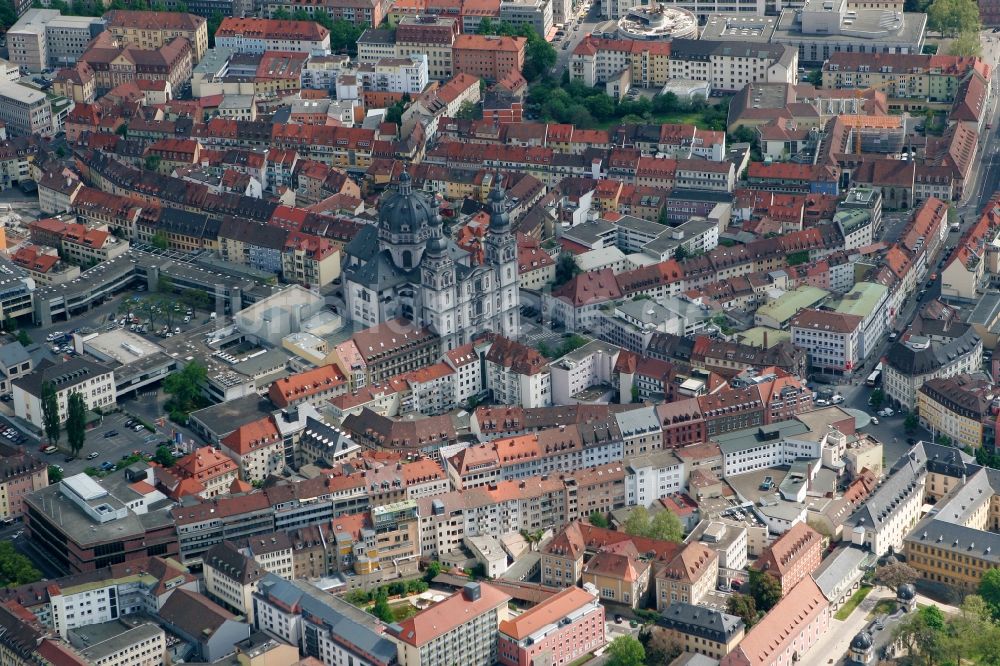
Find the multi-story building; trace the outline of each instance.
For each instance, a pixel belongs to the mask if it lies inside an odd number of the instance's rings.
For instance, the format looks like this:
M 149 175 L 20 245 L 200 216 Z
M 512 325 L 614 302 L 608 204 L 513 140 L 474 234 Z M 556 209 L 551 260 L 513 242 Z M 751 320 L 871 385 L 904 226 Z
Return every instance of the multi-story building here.
M 755 569 L 772 576 L 780 582 L 782 591 L 790 591 L 801 580 L 810 575 L 819 567 L 823 552 L 823 539 L 819 533 L 804 523 L 797 523 L 769 546 L 753 565 Z
M 663 86 L 670 79 L 670 46 L 669 42 L 625 39 L 607 39 L 587 36 L 576 46 L 570 59 L 570 76 L 572 80 L 581 82 L 588 87 L 606 83 L 625 69 L 629 72 L 632 85 L 647 87 Z
M 358 69 L 358 74 L 365 89 L 378 92 L 392 92 L 413 95 L 422 92 L 428 83 L 428 59 L 425 53 L 405 57 L 385 58 L 381 59 L 372 66 L 363 66 Z
M 115 404 L 115 384 L 112 370 L 98 363 L 79 357 L 57 364 L 43 360 L 32 373 L 13 381 L 13 401 L 15 414 L 42 429 L 43 424 L 41 400 L 44 383 L 51 383 L 56 392 L 60 421 L 66 421 L 68 400 L 71 393 L 80 393 L 88 410 L 107 409 Z
M 49 562 L 65 573 L 93 571 L 110 565 L 154 556 L 173 557 L 178 553 L 178 539 L 169 511 L 172 504 L 164 494 L 154 488 L 153 469 L 142 463 L 137 463 L 102 479 L 101 485 L 83 473 L 72 476 L 55 485 L 43 488 L 23 498 L 27 538 L 46 555 Z
M 257 18 L 242 18 L 226 17 L 222 22 L 215 35 L 216 47 L 232 49 L 236 53 L 262 54 L 267 51 L 280 51 L 302 53 L 321 56 L 330 54 L 330 35 L 327 29 L 312 21 L 281 20 Z
M 389 55 L 397 57 L 407 57 L 421 54 L 426 55 L 428 75 L 431 79 L 444 80 L 448 79 L 459 72 L 453 72 L 453 46 L 460 30 L 458 23 L 455 18 L 447 16 L 404 17 L 395 29 L 394 44 L 385 44 L 386 40 L 381 31 L 366 31 L 361 40 L 365 40 L 367 35 L 371 35 L 371 42 L 363 49 L 363 42 L 359 40 L 359 62 L 375 64 L 379 54 L 391 48 Z M 363 52 L 373 53 L 367 59 L 363 56 Z
M 55 125 L 50 102 L 47 96 L 37 90 L 16 83 L 0 82 L 0 119 L 5 125 L 8 136 L 52 136 L 57 130 Z
M 928 473 L 925 461 L 903 455 L 893 467 L 888 477 L 878 486 L 858 509 L 843 524 L 843 540 L 866 548 L 879 557 L 892 550 L 898 553 L 903 546 L 903 540 L 920 518 Z
M 253 622 L 253 595 L 259 582 L 265 576 L 265 570 L 253 559 L 244 555 L 233 543 L 226 541 L 212 547 L 203 556 L 203 566 L 205 591 L 209 597 L 234 612 L 246 617 L 249 622 Z
M 17 448 L 4 444 L 0 444 L 0 519 L 16 519 L 22 516 L 24 511 L 23 501 L 26 495 L 48 486 L 48 466 L 22 448 Z
M 289 14 L 303 11 L 312 16 L 316 11 L 323 10 L 333 20 L 343 20 L 361 27 L 377 28 L 388 15 L 390 3 L 385 0 L 326 0 L 321 4 L 314 3 L 307 0 L 264 0 L 264 15 L 271 17 L 279 10 L 283 10 Z
M 465 73 L 492 81 L 501 81 L 513 73 L 519 74 L 523 70 L 527 39 L 520 37 L 473 35 L 462 34 L 456 37 L 453 47 L 453 74 Z
M 974 71 L 979 75 L 983 75 L 983 62 L 979 59 L 945 55 L 926 55 L 914 53 L 861 53 L 840 52 L 831 54 L 823 66 L 823 88 L 850 88 L 865 89 L 874 88 L 886 92 L 891 107 L 904 108 L 912 102 L 923 103 L 929 102 L 950 104 L 954 102 L 962 80 Z
M 340 277 L 341 253 L 330 239 L 294 231 L 287 234 L 281 254 L 283 275 L 286 281 L 295 282 L 309 288 L 323 288 Z
M 49 67 L 66 67 L 74 65 L 86 50 L 92 39 L 105 29 L 103 19 L 93 17 L 71 16 L 61 16 L 50 21 L 45 24 L 45 37 Z
M 685 466 L 673 451 L 652 451 L 648 453 L 625 457 L 628 462 L 626 469 L 626 487 L 628 505 L 638 505 L 647 507 L 660 498 L 683 489 L 686 484 Z
M 857 315 L 807 309 L 801 312 L 791 320 L 792 344 L 808 353 L 811 367 L 837 373 L 849 373 L 863 360 L 861 339 L 863 328 L 863 318 Z
M 95 74 L 95 84 L 98 94 L 103 94 L 123 83 L 130 83 L 138 79 L 154 81 L 166 81 L 172 90 L 181 90 L 192 74 L 192 50 L 190 42 L 184 37 L 176 37 L 158 49 L 141 49 L 137 47 L 120 45 L 110 33 L 102 33 L 90 45 L 80 59 L 88 64 Z
M 324 592 L 303 581 L 287 581 L 268 573 L 259 583 L 254 599 L 256 625 L 262 631 L 300 649 L 302 654 L 319 660 L 325 666 L 353 663 L 359 666 L 394 666 L 397 662 L 397 646 L 383 633 L 383 629 L 373 616 L 335 596 Z
M 531 666 L 542 654 L 550 655 L 554 663 L 568 664 L 586 654 L 605 646 L 605 615 L 604 608 L 595 596 L 577 587 L 569 587 L 543 601 L 529 610 L 511 619 L 501 622 L 499 629 L 499 663 L 503 666 Z
M 166 653 L 167 641 L 165 631 L 155 624 L 147 622 L 135 626 L 123 627 L 123 631 L 103 640 L 93 641 L 85 641 L 78 646 L 79 652 L 89 663 L 105 666 L 143 666 L 161 660 Z
M 897 342 L 890 347 L 883 366 L 882 381 L 884 393 L 891 404 L 910 410 L 917 408 L 917 392 L 927 380 L 934 379 L 945 379 L 959 374 L 977 372 L 982 368 L 982 341 L 972 326 L 967 326 L 960 334 L 943 342 L 936 342 L 925 336 L 910 335 L 905 341 Z
M 545 38 L 549 33 L 552 27 L 554 18 L 553 3 L 549 0 L 501 0 L 500 5 L 500 20 L 516 26 L 530 26 L 538 36 Z
M 0 394 L 10 395 L 12 391 L 11 381 L 30 373 L 34 365 L 31 357 L 20 343 L 13 342 L 0 346 Z
M 795 84 L 798 65 L 798 54 L 796 49 L 780 44 L 757 44 L 738 41 L 707 41 L 695 39 L 675 39 L 670 42 L 669 77 L 708 82 L 712 90 L 735 93 L 747 85 L 757 83 L 782 83 Z
M 679 601 L 670 604 L 661 614 L 652 630 L 654 634 L 661 635 L 678 646 L 685 652 L 701 654 L 713 659 L 720 659 L 729 654 L 743 638 L 745 631 L 745 625 L 741 618 L 720 611 L 689 603 Z
M 228 217 L 222 221 L 218 231 L 218 239 L 221 257 L 227 261 L 252 267 L 262 271 L 276 274 L 282 272 L 282 251 L 289 232 L 282 228 L 273 225 L 261 224 L 251 220 L 232 217 Z
M 721 659 L 721 666 L 780 666 L 793 663 L 796 655 L 803 655 L 829 630 L 830 616 L 829 603 L 812 578 L 807 577 L 786 594 L 743 638 L 735 648 Z
M 286 466 L 286 443 L 270 415 L 242 425 L 220 441 L 221 451 L 240 466 L 241 476 L 247 482 L 262 482 L 268 475 L 280 472 Z
M 514 405 L 526 408 L 544 407 L 552 404 L 551 391 L 551 375 L 546 360 L 537 350 L 506 338 L 497 336 L 491 342 L 485 355 L 487 388 L 492 392 L 494 401 L 500 404 Z
M 170 42 L 173 38 L 180 36 L 188 40 L 192 47 L 194 64 L 199 63 L 208 49 L 207 20 L 203 17 L 187 13 L 122 10 L 113 10 L 106 13 L 104 17 L 106 28 L 123 44 L 147 50 L 158 49 Z
M 927 379 L 917 391 L 917 411 L 922 425 L 934 433 L 946 436 L 959 447 L 978 448 L 984 444 L 984 424 L 993 419 L 991 407 L 996 395 L 993 384 L 982 376 L 961 374 L 946 378 Z
M 92 17 L 62 16 L 59 10 L 36 8 L 25 13 L 7 33 L 10 61 L 30 72 L 39 72 L 50 67 L 72 66 L 84 52 L 92 39 L 104 30 L 104 20 Z
M 719 553 L 699 542 L 692 542 L 683 546 L 679 552 L 660 569 L 655 573 L 655 589 L 657 608 L 661 612 L 673 603 L 682 602 L 698 605 L 717 585 L 719 574 Z
M 397 647 L 398 659 L 400 666 L 427 666 L 446 663 L 462 663 L 471 666 L 491 666 L 499 660 L 499 625 L 508 619 L 508 595 L 487 583 L 467 583 L 460 593 L 455 594 L 408 619 L 388 627 L 386 635 Z
M 213 447 L 206 446 L 198 448 L 177 460 L 170 469 L 171 473 L 179 478 L 189 491 L 184 494 L 195 494 L 206 499 L 229 492 L 233 483 L 238 477 L 238 468 L 235 462 Z

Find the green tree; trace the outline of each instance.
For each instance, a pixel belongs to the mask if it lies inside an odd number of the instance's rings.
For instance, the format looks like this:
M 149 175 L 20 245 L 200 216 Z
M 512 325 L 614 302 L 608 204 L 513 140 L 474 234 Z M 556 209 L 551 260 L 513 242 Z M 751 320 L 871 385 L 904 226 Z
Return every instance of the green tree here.
M 388 107 L 385 116 L 385 121 L 391 123 L 401 126 L 402 124 L 402 116 L 406 109 L 406 104 L 401 100 Z
M 175 464 L 176 460 L 169 447 L 162 445 L 157 447 L 153 459 L 157 463 L 165 467 L 171 467 Z
M 927 606 L 908 616 L 900 622 L 895 631 L 895 636 L 907 647 L 911 657 L 921 657 L 923 662 L 930 666 L 940 662 L 945 655 L 946 645 L 945 617 L 936 606 Z
M 272 12 L 271 18 L 278 20 L 290 20 L 291 16 L 289 12 L 283 8 L 280 8 Z
M 374 605 L 371 610 L 371 613 L 386 623 L 392 623 L 396 620 L 388 603 L 386 593 L 384 589 L 380 588 Z
M 572 254 L 564 252 L 557 259 L 555 271 L 555 286 L 560 286 L 568 282 L 576 275 L 580 273 L 580 269 L 575 260 Z
M 481 19 L 478 27 L 476 33 L 480 35 L 491 35 L 496 34 L 494 24 L 491 18 L 485 17 Z
M 904 420 L 904 429 L 907 433 L 911 433 L 915 431 L 919 426 L 919 420 L 916 414 L 911 412 L 912 413 L 907 414 Z
M 884 393 L 881 389 L 877 388 L 871 392 L 870 397 L 870 403 L 873 409 L 878 410 L 880 409 L 884 401 L 885 397 Z
M 960 33 L 951 43 L 948 50 L 948 55 L 966 57 L 980 57 L 982 54 L 982 45 L 980 36 L 980 32 L 978 30 Z
M 173 419 L 185 423 L 189 412 L 204 405 L 205 401 L 202 395 L 201 388 L 205 381 L 207 374 L 205 366 L 195 361 L 190 361 L 183 369 L 168 376 L 163 382 L 164 391 L 170 396 L 165 406 Z
M 606 662 L 607 666 L 644 666 L 646 657 L 645 649 L 640 641 L 631 635 L 623 635 L 616 638 L 611 642 L 606 651 L 607 660 Z
M 623 530 L 628 534 L 635 536 L 646 536 L 650 529 L 650 518 L 648 510 L 645 506 L 639 505 L 631 510 L 625 520 L 623 526 Z
M 437 576 L 441 573 L 442 567 L 441 563 L 433 559 L 426 567 L 424 575 L 424 580 L 429 583 Z
M 40 572 L 34 568 L 29 559 L 15 550 L 13 544 L 9 541 L 1 541 L 0 546 L 0 586 L 6 588 L 18 586 L 39 581 L 41 577 Z
M 978 32 L 981 28 L 980 16 L 978 6 L 974 0 L 934 0 L 927 11 L 927 31 L 939 32 L 944 36 L 954 37 L 965 33 Z
M 758 615 L 754 598 L 748 595 L 736 593 L 730 596 L 727 600 L 727 612 L 733 615 L 739 616 L 744 622 L 748 631 L 756 622 Z
M 27 347 L 33 344 L 33 342 L 27 332 L 23 330 L 19 330 L 17 334 L 17 340 L 23 347 Z
M 61 421 L 58 406 L 57 392 L 54 385 L 49 381 L 44 381 L 41 387 L 41 394 L 40 399 L 42 411 L 42 419 L 46 436 L 51 444 L 57 444 L 59 440 L 61 427 Z
M 357 53 L 357 40 L 365 29 L 353 23 L 342 19 L 338 19 L 332 22 L 328 29 L 330 30 L 331 48 L 333 51 L 344 52 L 353 55 Z M 315 16 L 329 20 L 328 14 L 324 11 L 317 11 Z
M 990 611 L 994 620 L 1000 621 L 1000 569 L 993 568 L 986 571 L 980 580 L 978 588 L 978 594 L 983 600 Z
M 660 510 L 651 517 L 649 537 L 666 541 L 679 542 L 683 540 L 684 533 L 684 529 L 678 517 L 672 511 L 666 510 Z
M 63 473 L 57 466 L 53 465 L 48 465 L 48 482 L 50 485 L 55 484 L 59 482 L 63 479 Z
M 215 35 L 219 28 L 225 16 L 220 12 L 214 12 L 207 20 L 207 24 L 206 26 L 208 34 L 210 48 L 214 48 L 215 44 Z
M 673 258 L 677 261 L 682 261 L 687 258 L 691 256 L 689 251 L 682 245 L 678 245 L 674 252 Z M 666 210 L 664 208 L 664 213 Z
M 822 84 L 822 69 L 817 69 L 810 72 L 806 78 L 806 82 L 807 82 L 819 88 Z
M 144 164 L 145 169 L 151 171 L 158 171 L 162 160 L 160 156 L 154 154 L 150 154 L 145 157 Z
M 86 427 L 86 407 L 83 396 L 78 391 L 73 391 L 68 395 L 66 429 L 68 442 L 72 452 L 76 456 L 83 447 L 86 436 L 85 425 Z
M 162 231 L 156 231 L 150 242 L 156 249 L 165 250 L 169 247 L 169 239 L 166 233 Z
M 469 101 L 465 101 L 461 105 L 459 109 L 456 113 L 456 118 L 466 120 L 474 120 L 482 118 L 482 113 L 480 105 Z
M 895 591 L 902 585 L 908 583 L 912 583 L 920 577 L 919 572 L 912 567 L 904 563 L 892 559 L 888 564 L 876 568 L 875 573 L 875 580 L 881 585 L 883 585 Z
M 750 594 L 753 598 L 757 609 L 765 613 L 771 610 L 778 602 L 781 598 L 782 594 L 781 582 L 776 578 L 764 572 L 754 569 L 750 569 L 749 578 L 749 588 Z
M 589 516 L 589 520 L 590 524 L 596 527 L 608 529 L 610 527 L 609 523 L 606 517 L 599 511 L 596 510 L 591 512 Z

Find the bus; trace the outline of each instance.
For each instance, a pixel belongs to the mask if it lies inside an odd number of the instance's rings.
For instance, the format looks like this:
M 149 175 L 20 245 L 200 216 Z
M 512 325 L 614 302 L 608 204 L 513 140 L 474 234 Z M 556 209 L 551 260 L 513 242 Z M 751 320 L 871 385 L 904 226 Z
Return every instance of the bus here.
M 878 385 L 882 371 L 883 365 L 881 362 L 876 365 L 874 370 L 868 377 L 866 381 L 866 385 L 870 387 L 874 387 Z

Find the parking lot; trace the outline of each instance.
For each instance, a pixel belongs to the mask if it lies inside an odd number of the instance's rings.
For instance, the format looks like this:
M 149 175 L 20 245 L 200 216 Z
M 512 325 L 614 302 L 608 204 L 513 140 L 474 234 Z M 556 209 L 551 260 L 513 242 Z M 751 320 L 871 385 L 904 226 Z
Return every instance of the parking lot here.
M 137 431 L 125 424 L 132 418 L 126 411 L 105 415 L 99 424 L 88 431 L 83 448 L 76 459 L 67 461 L 68 449 L 64 435 L 61 439 L 61 452 L 45 456 L 50 464 L 62 467 L 66 476 L 82 472 L 89 467 L 100 468 L 103 463 L 113 464 L 137 451 L 150 456 L 154 453 L 159 442 L 169 439 L 169 430 L 156 428 L 157 432 L 150 432 L 144 428 Z M 127 400 L 122 406 L 125 410 L 130 406 Z M 111 436 L 105 436 L 111 432 L 116 433 Z M 88 457 L 95 453 L 96 457 Z
M 778 488 L 788 473 L 788 469 L 772 467 L 734 476 L 727 477 L 727 480 L 740 496 L 756 504 L 762 496 L 778 494 Z M 771 477 L 772 485 L 771 490 L 762 490 L 761 485 L 766 477 Z

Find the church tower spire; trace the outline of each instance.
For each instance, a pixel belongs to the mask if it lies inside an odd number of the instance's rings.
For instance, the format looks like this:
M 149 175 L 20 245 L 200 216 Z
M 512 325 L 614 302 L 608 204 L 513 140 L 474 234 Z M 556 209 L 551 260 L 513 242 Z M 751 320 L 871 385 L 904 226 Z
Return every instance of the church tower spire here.
M 489 228 L 485 242 L 485 253 L 486 263 L 493 268 L 500 287 L 496 305 L 499 324 L 499 332 L 510 339 L 517 339 L 519 332 L 519 283 L 516 238 L 512 231 L 504 190 L 501 181 L 501 175 L 498 170 L 494 176 L 494 184 L 489 196 L 488 206 L 490 214 Z

